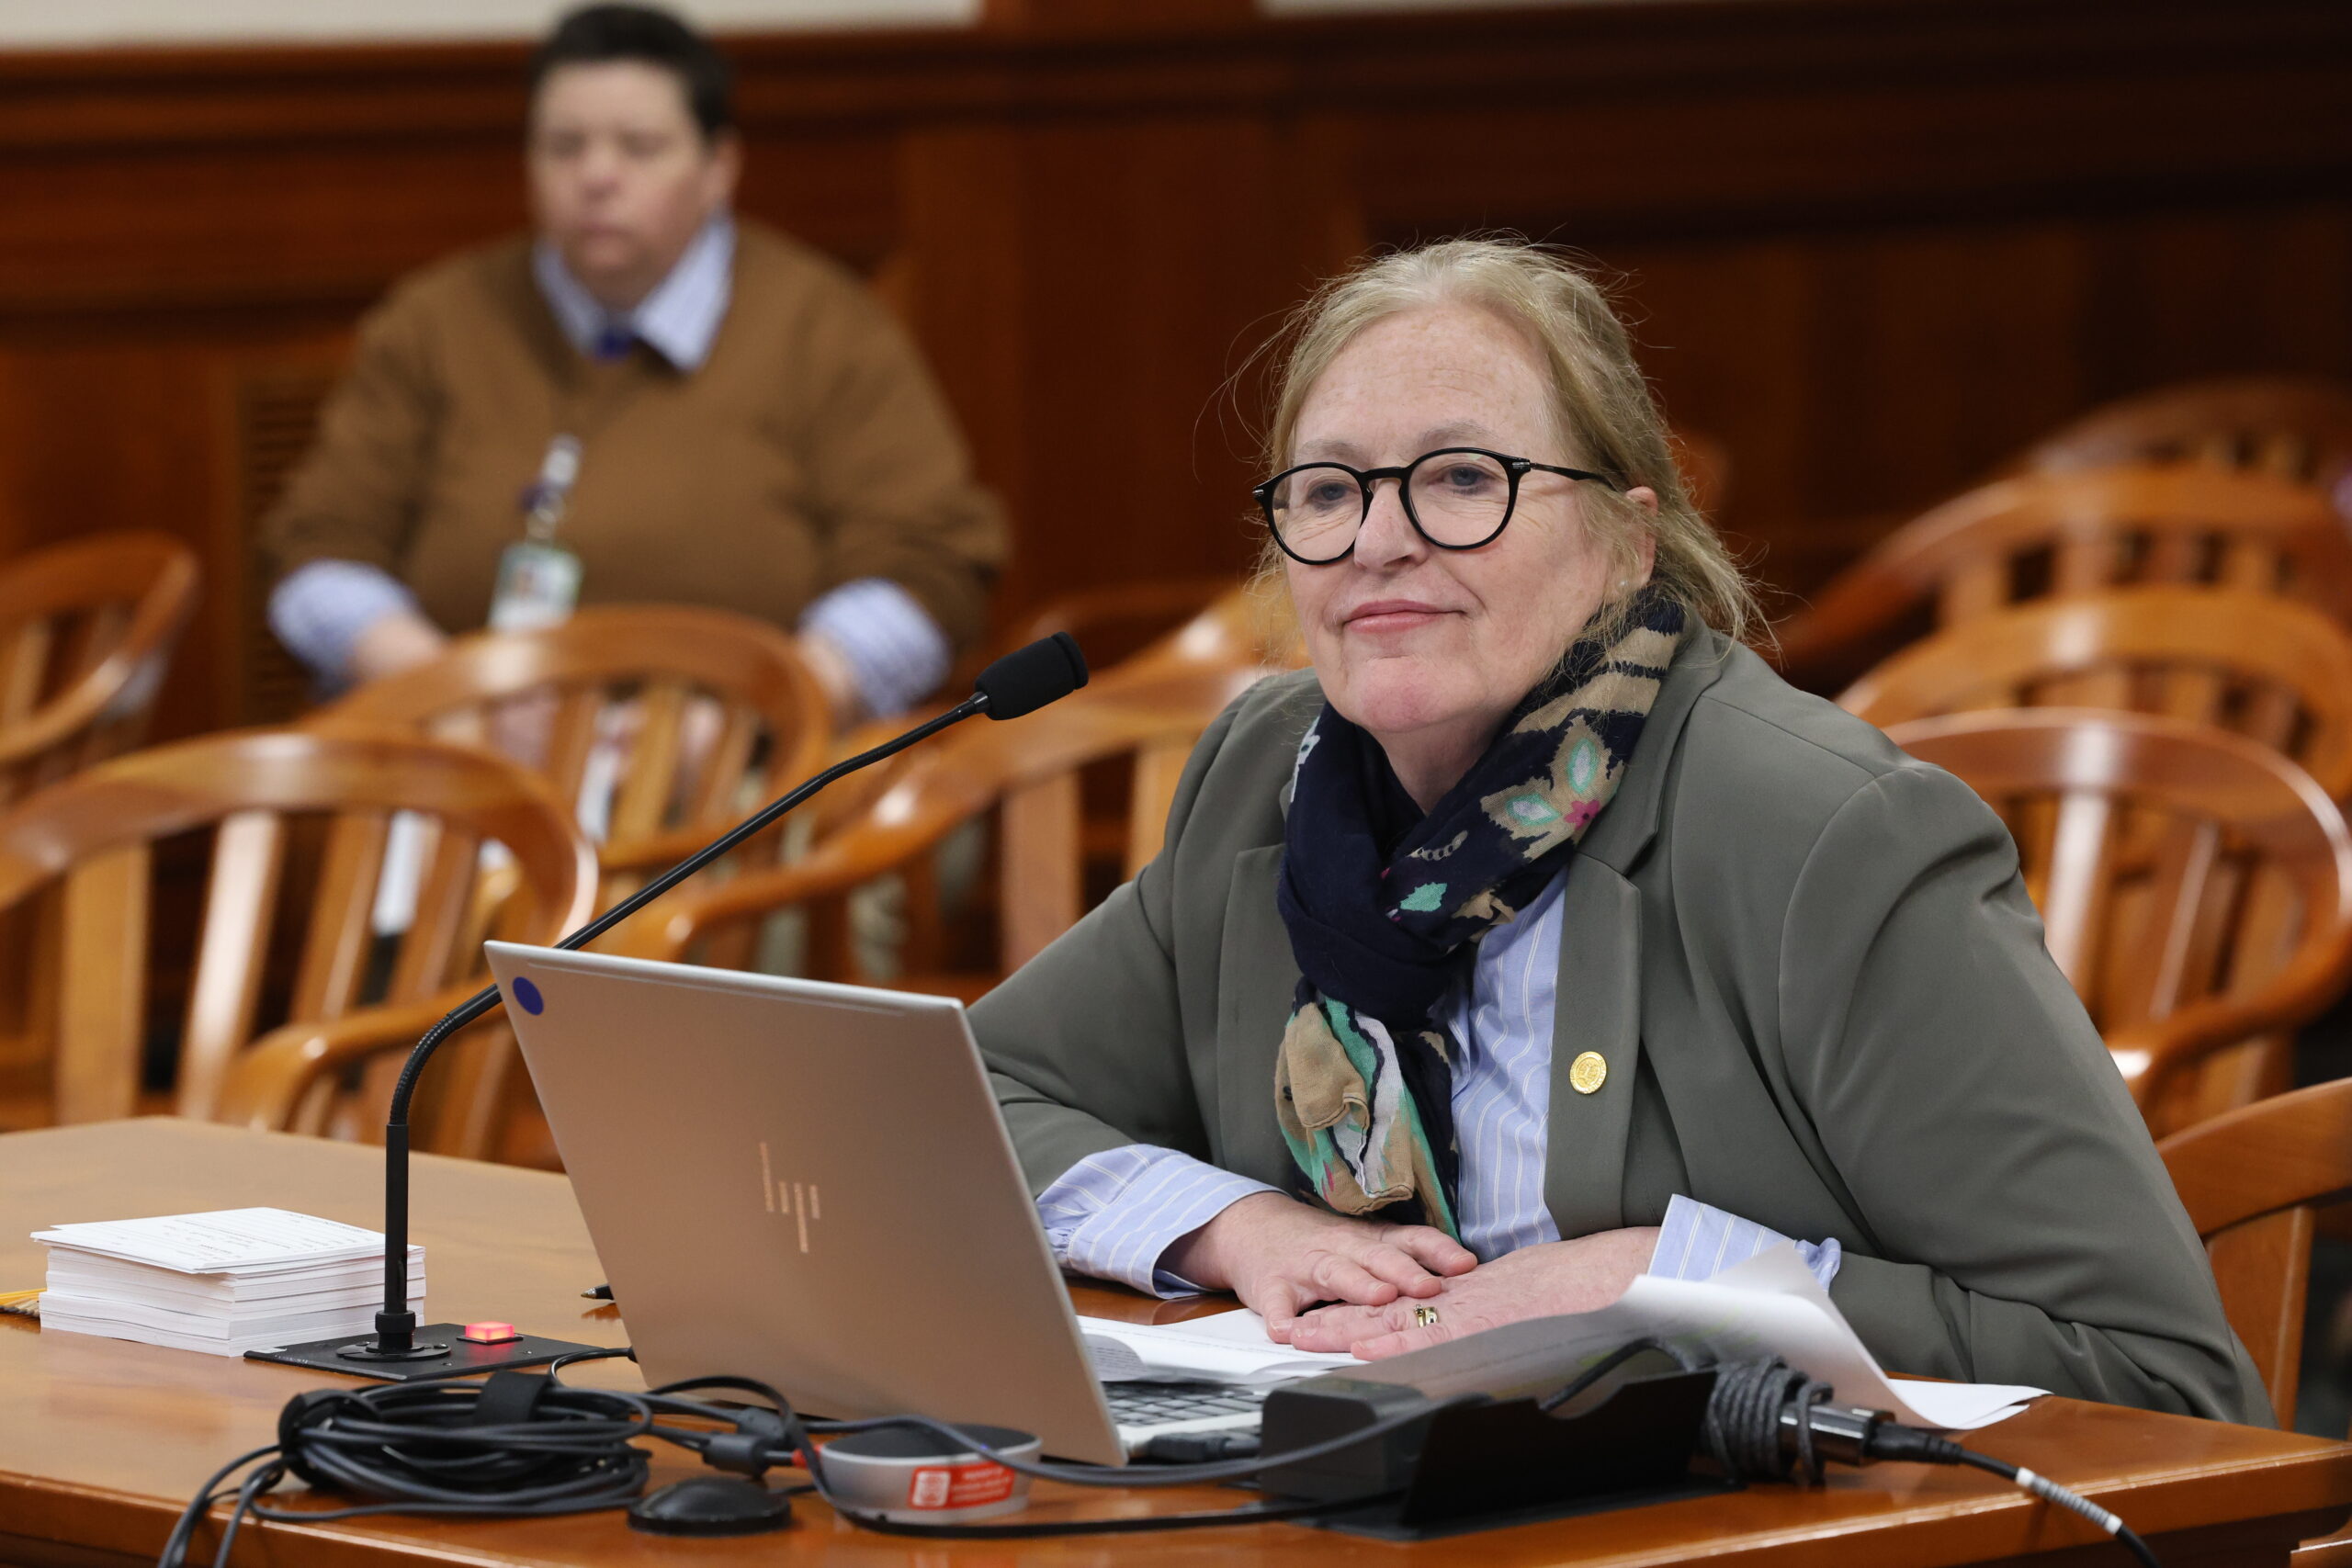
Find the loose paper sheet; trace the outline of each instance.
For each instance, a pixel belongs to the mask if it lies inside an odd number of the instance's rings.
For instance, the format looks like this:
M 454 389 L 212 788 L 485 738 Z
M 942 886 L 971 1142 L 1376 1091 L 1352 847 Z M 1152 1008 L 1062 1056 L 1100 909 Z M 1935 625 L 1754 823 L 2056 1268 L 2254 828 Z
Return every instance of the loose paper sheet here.
M 1245 1309 L 1177 1325 L 1151 1325 L 1080 1316 L 1080 1325 L 1098 1376 L 1106 1382 L 1147 1381 L 1206 1382 L 1238 1386 L 1261 1386 L 1363 1365 L 1351 1354 L 1301 1351 L 1271 1341 L 1258 1314 Z
M 1980 1427 L 2015 1414 L 2045 1390 L 2014 1385 L 1939 1383 L 1887 1378 L 1792 1246 L 1783 1244 L 1699 1283 L 1643 1275 L 1618 1302 L 1598 1311 L 1505 1326 L 1494 1334 L 1521 1344 L 1492 1347 L 1507 1358 L 1536 1351 L 1544 1359 L 1594 1359 L 1630 1340 L 1649 1337 L 1686 1350 L 1727 1360 L 1775 1355 L 1832 1388 L 1838 1403 L 1890 1411 L 1905 1423 L 1951 1429 Z M 1103 1376 L 1264 1384 L 1366 1364 L 1348 1355 L 1295 1351 L 1269 1340 L 1260 1315 L 1245 1309 L 1174 1325 L 1150 1326 L 1080 1319 Z M 1380 1363 L 1384 1375 L 1405 1373 L 1411 1359 L 1427 1356 L 1434 1366 L 1476 1360 L 1486 1335 Z M 1130 1369 L 1121 1374 L 1102 1367 L 1105 1354 Z

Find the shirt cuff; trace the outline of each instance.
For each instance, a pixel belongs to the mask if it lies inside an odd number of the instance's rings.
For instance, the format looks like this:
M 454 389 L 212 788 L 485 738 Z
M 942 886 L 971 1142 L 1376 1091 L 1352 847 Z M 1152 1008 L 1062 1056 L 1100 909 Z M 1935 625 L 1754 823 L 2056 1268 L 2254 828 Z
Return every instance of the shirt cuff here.
M 354 646 L 361 634 L 386 615 L 400 612 L 422 614 L 411 590 L 378 567 L 344 559 L 315 559 L 283 577 L 273 591 L 267 607 L 267 622 L 279 641 L 305 665 L 323 686 L 341 686 L 348 678 Z
M 918 600 L 899 584 L 878 577 L 851 581 L 821 596 L 805 610 L 797 623 L 801 633 L 821 637 L 838 651 L 850 669 L 857 697 L 869 716 L 885 716 L 903 712 L 935 688 L 950 670 L 950 642 Z
M 1071 1167 L 1039 1196 L 1036 1205 L 1051 1248 L 1062 1266 L 1075 1272 L 1122 1282 L 1148 1294 L 1168 1296 L 1197 1292 L 1202 1288 L 1158 1266 L 1160 1257 L 1173 1243 L 1201 1227 L 1238 1199 L 1277 1189 L 1210 1165 L 1175 1150 L 1148 1145 L 1131 1145 L 1090 1156 Z
M 1670 1199 L 1647 1273 L 1688 1281 L 1701 1281 L 1792 1238 L 1678 1193 Z M 1826 1291 L 1833 1281 L 1842 1259 L 1841 1244 L 1834 1237 L 1819 1243 L 1793 1241 L 1801 1259 Z

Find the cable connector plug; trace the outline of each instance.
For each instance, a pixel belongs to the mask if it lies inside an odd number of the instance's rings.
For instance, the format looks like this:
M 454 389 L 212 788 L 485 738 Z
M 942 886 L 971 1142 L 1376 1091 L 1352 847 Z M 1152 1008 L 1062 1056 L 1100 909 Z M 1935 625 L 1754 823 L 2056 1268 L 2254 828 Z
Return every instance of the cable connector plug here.
M 1861 1450 L 1868 1460 L 1905 1461 L 1951 1465 L 1964 1463 L 1962 1445 L 1931 1431 L 1903 1426 L 1889 1421 L 1878 1423 L 1868 1432 Z
M 1188 1433 L 1165 1433 L 1146 1440 L 1139 1457 L 1149 1461 L 1173 1463 L 1195 1463 L 1253 1457 L 1261 1451 L 1258 1434 L 1245 1429 Z

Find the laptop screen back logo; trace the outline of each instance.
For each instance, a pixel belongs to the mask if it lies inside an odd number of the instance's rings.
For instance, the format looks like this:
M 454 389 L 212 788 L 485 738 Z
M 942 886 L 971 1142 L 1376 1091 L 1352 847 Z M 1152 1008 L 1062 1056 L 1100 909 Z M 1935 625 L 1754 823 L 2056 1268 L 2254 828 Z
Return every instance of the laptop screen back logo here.
M 768 1144 L 763 1140 L 758 1145 L 763 1204 L 766 1212 L 791 1219 L 797 1226 L 799 1253 L 810 1253 L 810 1224 L 821 1219 L 819 1188 L 813 1183 L 787 1182 L 774 1178 Z

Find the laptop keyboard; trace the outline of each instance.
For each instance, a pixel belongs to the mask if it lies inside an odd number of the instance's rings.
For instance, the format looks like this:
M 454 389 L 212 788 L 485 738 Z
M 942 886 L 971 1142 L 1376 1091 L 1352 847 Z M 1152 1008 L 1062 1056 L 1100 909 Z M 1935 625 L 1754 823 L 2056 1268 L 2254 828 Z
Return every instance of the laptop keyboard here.
M 1212 1420 L 1220 1426 L 1241 1426 L 1254 1421 L 1270 1390 L 1193 1382 L 1120 1382 L 1103 1385 L 1111 1415 L 1118 1427 L 1159 1429 Z

